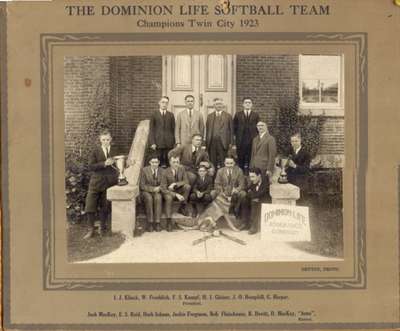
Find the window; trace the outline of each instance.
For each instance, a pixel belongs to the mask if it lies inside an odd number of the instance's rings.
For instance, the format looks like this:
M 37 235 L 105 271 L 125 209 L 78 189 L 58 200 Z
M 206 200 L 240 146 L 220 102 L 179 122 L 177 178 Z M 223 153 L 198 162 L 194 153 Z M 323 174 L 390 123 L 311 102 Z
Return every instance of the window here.
M 344 98 L 343 87 L 343 56 L 339 55 L 299 55 L 299 73 L 300 79 L 299 83 L 300 93 L 300 110 L 310 110 L 314 113 L 324 113 L 332 115 L 343 115 L 344 111 L 343 102 Z

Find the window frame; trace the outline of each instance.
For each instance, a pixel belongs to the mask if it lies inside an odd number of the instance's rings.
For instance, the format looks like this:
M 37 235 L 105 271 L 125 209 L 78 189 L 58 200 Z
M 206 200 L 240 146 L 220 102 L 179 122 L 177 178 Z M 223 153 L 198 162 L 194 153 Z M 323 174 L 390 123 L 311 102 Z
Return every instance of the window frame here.
M 344 116 L 344 54 L 299 54 L 299 110 L 300 114 L 322 115 L 329 116 Z M 302 90 L 302 56 L 340 56 L 340 67 L 338 87 L 338 104 L 324 103 L 303 103 Z

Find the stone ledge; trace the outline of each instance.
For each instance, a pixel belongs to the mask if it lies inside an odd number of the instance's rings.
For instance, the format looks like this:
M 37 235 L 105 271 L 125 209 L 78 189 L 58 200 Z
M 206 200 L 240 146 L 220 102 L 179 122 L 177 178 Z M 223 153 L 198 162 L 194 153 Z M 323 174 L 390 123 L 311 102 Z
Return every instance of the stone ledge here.
M 273 199 L 294 199 L 296 200 L 300 198 L 300 191 L 299 187 L 289 183 L 285 184 L 281 184 L 277 183 L 278 184 L 274 184 L 270 185 L 270 194 Z
M 131 185 L 130 184 L 123 186 L 119 186 L 117 185 L 112 187 L 107 190 L 107 199 L 111 201 L 119 200 L 120 201 L 130 201 L 135 200 L 139 193 L 139 189 L 137 185 Z

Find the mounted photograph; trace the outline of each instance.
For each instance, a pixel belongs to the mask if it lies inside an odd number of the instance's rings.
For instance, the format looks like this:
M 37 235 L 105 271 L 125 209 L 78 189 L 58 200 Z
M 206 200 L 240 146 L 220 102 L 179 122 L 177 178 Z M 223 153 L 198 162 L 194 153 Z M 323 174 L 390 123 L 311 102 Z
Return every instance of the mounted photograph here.
M 345 101 L 344 54 L 338 53 L 324 54 L 219 54 L 139 56 L 64 56 L 65 195 L 68 263 L 150 263 L 343 261 L 343 190 Z

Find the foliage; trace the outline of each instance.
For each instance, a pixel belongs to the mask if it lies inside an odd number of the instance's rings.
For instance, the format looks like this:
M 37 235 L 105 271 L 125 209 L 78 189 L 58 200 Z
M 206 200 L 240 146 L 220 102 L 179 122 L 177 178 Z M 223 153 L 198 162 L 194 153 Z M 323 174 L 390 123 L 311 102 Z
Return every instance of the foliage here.
M 102 130 L 111 128 L 111 123 L 109 115 L 109 95 L 104 84 L 100 83 L 89 98 L 90 101 L 86 105 L 88 116 L 86 124 L 86 133 L 82 136 L 78 136 L 74 133 L 69 132 L 67 127 L 66 132 L 69 141 L 73 141 L 72 148 L 66 150 L 65 159 L 65 186 L 67 219 L 72 222 L 80 222 L 84 214 L 84 206 L 87 189 L 90 177 L 90 173 L 88 167 L 88 162 L 90 154 L 98 139 L 98 135 Z
M 310 152 L 311 157 L 315 157 L 318 152 L 320 144 L 320 135 L 325 119 L 326 118 L 322 115 L 315 116 L 310 114 L 298 114 L 299 105 L 298 98 L 283 97 L 278 100 L 278 114 L 277 125 L 278 129 L 276 135 L 279 154 L 285 155 L 288 153 L 290 146 L 290 136 L 296 133 L 300 133 L 302 138 L 302 145 Z

